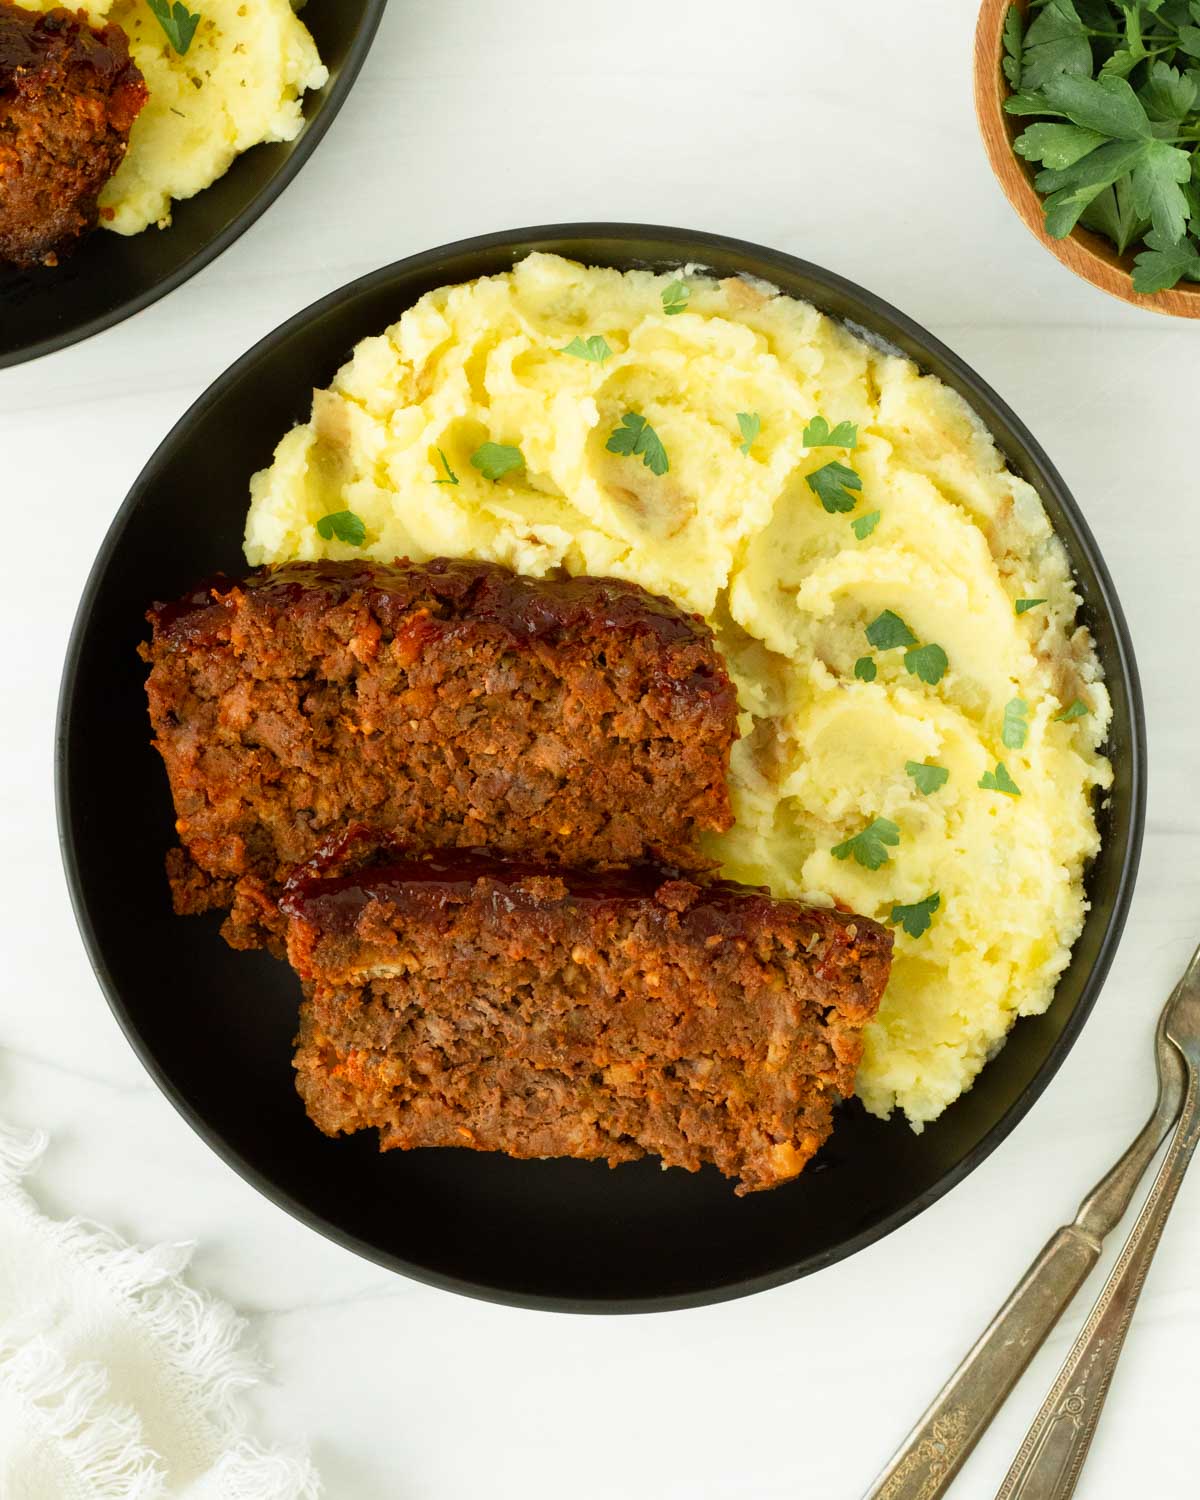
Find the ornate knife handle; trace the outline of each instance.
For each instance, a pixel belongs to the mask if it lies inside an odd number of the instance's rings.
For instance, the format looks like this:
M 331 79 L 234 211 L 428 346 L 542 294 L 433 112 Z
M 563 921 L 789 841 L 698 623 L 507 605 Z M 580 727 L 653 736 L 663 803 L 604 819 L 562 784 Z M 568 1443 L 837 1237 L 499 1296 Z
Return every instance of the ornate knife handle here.
M 1200 1111 L 1197 1107 L 1197 1074 L 1191 1069 L 1183 1113 L 1165 1160 L 1118 1261 L 997 1494 L 996 1500 L 1065 1500 L 1073 1494 L 1096 1427 L 1142 1286 L 1185 1172 L 1200 1137 Z

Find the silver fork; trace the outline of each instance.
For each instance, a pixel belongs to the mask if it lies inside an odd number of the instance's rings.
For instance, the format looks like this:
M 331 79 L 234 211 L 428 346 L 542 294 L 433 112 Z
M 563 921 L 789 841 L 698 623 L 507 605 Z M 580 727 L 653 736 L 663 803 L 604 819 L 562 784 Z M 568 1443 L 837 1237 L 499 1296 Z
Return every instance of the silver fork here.
M 1119 1258 L 997 1494 L 997 1500 L 1068 1500 L 1075 1490 L 1149 1266 L 1188 1165 L 1200 1139 L 1200 949 L 1164 1012 L 1166 1038 L 1181 1054 L 1188 1078 L 1182 1114 L 1166 1157 Z
M 1160 1015 L 1154 1036 L 1159 1091 L 1151 1118 L 1121 1159 L 1084 1199 L 1074 1220 L 1054 1233 L 999 1312 L 936 1397 L 863 1500 L 939 1500 L 1100 1256 L 1103 1241 L 1127 1211 L 1139 1182 L 1189 1100 L 1194 1108 L 1196 1096 L 1195 1038 L 1200 1038 L 1200 1024 L 1191 1023 L 1193 1057 L 1186 1071 L 1181 1044 L 1166 1029 L 1181 1004 L 1193 1019 L 1200 1005 L 1200 947 Z M 1177 1186 L 1175 1182 L 1144 1260 L 1148 1263 Z M 1034 1500 L 1041 1490 L 1015 1490 L 1003 1493 L 1006 1500 Z M 1016 1465 L 1008 1477 L 1016 1484 L 1021 1478 Z M 1152 1193 L 1146 1207 L 1160 1200 Z

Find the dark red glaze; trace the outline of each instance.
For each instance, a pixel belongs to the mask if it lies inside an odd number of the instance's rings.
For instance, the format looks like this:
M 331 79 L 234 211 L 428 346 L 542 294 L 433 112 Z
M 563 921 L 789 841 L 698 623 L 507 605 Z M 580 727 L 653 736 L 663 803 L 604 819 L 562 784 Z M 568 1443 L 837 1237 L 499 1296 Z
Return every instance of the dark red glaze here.
M 649 865 L 594 872 L 499 860 L 484 849 L 443 850 L 421 858 L 394 858 L 394 851 L 385 851 L 381 862 L 331 878 L 321 873 L 330 860 L 346 854 L 365 834 L 362 830 L 315 860 L 293 879 L 279 904 L 287 917 L 312 923 L 327 933 L 352 931 L 363 909 L 375 903 L 428 916 L 483 898 L 499 912 L 583 906 L 639 907 L 646 916 L 666 919 L 674 913 L 698 944 L 711 937 L 752 939 L 755 933 L 803 926 L 823 940 L 823 948 L 811 956 L 812 969 L 819 979 L 836 971 L 844 951 L 854 946 L 860 930 L 870 929 L 884 937 L 890 950 L 890 938 L 867 919 L 794 900 L 775 900 L 766 886 L 747 886 L 727 880 L 698 878 L 665 866 Z
M 301 916 L 315 904 L 357 909 L 374 901 L 398 902 L 406 899 L 408 887 L 416 886 L 436 904 L 448 904 L 467 896 L 481 880 L 520 896 L 523 882 L 553 880 L 566 888 L 565 901 L 588 902 L 652 898 L 664 884 L 690 878 L 672 867 L 643 865 L 617 870 L 589 871 L 498 859 L 484 848 L 446 849 L 413 859 L 389 859 L 348 874 L 330 877 L 314 872 L 310 863 L 290 883 L 280 905 L 291 916 Z M 751 895 L 769 895 L 765 888 L 740 887 L 730 882 L 714 882 L 703 887 L 705 895 L 719 890 Z
M 116 78 L 129 63 L 124 33 L 115 27 L 95 31 L 65 8 L 39 13 L 0 0 L 0 89 L 10 86 L 15 73 L 36 68 L 47 51 L 52 50 L 68 64 L 88 64 L 103 74 Z
M 62 8 L 40 14 L 0 0 L 0 95 L 12 88 L 20 74 L 38 68 L 48 53 L 67 67 L 85 65 L 95 70 L 103 87 L 129 88 L 131 95 L 128 119 L 118 122 L 126 131 L 147 96 L 139 70 L 130 60 L 126 35 L 115 23 L 91 28 L 81 14 Z
M 235 605 L 235 593 L 258 594 L 291 608 L 310 598 L 318 606 L 340 605 L 358 594 L 385 629 L 399 629 L 415 611 L 428 610 L 431 618 L 444 623 L 460 618 L 492 624 L 524 639 L 558 640 L 588 628 L 651 633 L 664 644 L 709 641 L 710 634 L 701 617 L 684 612 L 671 601 L 623 580 L 567 577 L 529 578 L 492 563 L 439 558 L 419 565 L 402 559 L 391 565 L 365 561 L 294 562 L 260 570 L 239 581 L 215 574 L 176 602 L 154 604 L 147 618 L 164 635 L 175 633 L 192 645 L 217 640 Z

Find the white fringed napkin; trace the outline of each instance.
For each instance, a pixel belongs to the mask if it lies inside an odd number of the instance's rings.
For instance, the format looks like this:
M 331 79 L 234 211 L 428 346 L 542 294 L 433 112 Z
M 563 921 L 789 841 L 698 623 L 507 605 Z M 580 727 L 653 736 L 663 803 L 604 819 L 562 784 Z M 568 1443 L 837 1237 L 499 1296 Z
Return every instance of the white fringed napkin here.
M 55 1222 L 40 1214 L 21 1182 L 43 1155 L 45 1136 L 0 1128 L 0 1495 L 6 1500 L 316 1500 L 320 1486 L 309 1460 L 268 1451 L 248 1436 L 242 1395 L 260 1376 L 258 1364 L 241 1346 L 244 1321 L 230 1308 L 196 1292 L 180 1278 L 191 1256 L 191 1245 L 167 1245 L 145 1250 L 123 1244 L 112 1232 L 82 1221 Z

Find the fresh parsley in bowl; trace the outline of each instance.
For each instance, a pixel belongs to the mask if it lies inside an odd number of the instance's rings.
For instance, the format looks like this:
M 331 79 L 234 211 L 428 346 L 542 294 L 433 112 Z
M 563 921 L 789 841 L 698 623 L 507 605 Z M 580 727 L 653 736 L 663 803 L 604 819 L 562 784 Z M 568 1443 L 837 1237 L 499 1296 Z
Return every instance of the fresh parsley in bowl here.
M 986 146 L 1001 185 L 1030 228 L 1072 269 L 1113 294 L 1175 315 L 1200 316 L 1200 0 L 985 0 L 980 16 L 976 52 L 976 98 Z

